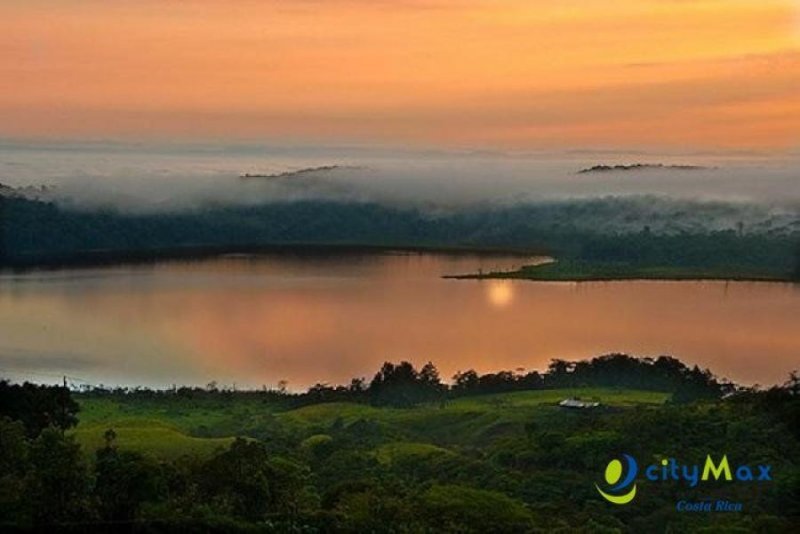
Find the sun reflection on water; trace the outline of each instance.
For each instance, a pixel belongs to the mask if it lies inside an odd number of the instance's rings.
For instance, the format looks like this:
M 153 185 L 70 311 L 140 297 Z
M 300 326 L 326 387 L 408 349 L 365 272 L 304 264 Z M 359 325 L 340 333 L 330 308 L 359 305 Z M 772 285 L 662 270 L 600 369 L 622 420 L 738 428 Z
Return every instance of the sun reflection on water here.
M 507 280 L 491 280 L 487 287 L 487 297 L 490 304 L 496 308 L 504 308 L 512 303 L 514 296 L 513 284 Z

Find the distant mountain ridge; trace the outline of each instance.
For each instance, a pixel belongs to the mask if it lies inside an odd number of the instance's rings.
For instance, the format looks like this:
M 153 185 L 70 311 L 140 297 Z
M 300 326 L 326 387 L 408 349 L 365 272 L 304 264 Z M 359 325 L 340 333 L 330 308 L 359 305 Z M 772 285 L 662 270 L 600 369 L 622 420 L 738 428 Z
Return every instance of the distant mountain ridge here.
M 54 189 L 52 186 L 43 185 L 33 186 L 15 187 L 0 183 L 0 196 L 5 197 L 25 198 L 31 200 L 40 200 Z
M 715 168 L 698 165 L 667 165 L 659 163 L 636 163 L 632 164 L 627 164 L 607 165 L 601 164 L 579 170 L 578 174 L 594 173 L 613 172 L 619 171 L 623 172 L 641 170 L 665 170 L 688 171 L 709 170 Z
M 333 165 L 327 165 L 303 168 L 296 170 L 287 171 L 276 173 L 269 173 L 265 174 L 255 173 L 244 173 L 239 177 L 245 179 L 255 178 L 276 179 L 302 177 L 312 175 L 328 173 L 332 171 L 349 169 L 354 170 L 362 169 L 361 167 L 335 164 Z

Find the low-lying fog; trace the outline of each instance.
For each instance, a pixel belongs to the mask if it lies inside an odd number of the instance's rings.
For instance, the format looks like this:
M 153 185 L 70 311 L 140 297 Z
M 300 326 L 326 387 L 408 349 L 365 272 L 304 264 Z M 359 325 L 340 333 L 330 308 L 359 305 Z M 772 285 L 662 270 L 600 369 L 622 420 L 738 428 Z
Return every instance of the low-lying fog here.
M 60 144 L 32 145 L 0 142 L 0 182 L 15 187 L 35 185 L 53 186 L 47 195 L 58 201 L 79 208 L 111 207 L 134 212 L 185 209 L 210 205 L 249 204 L 298 199 L 322 199 L 372 201 L 392 205 L 444 209 L 614 195 L 655 195 L 695 201 L 709 200 L 754 203 L 794 212 L 800 204 L 800 153 L 769 157 L 755 153 L 674 155 L 650 153 L 580 152 L 509 154 L 485 152 L 437 152 L 360 149 L 277 148 L 261 146 L 243 146 L 118 144 Z M 664 167 L 577 173 L 596 165 L 629 165 L 638 163 L 660 164 Z M 692 165 L 704 168 L 684 169 L 670 166 Z

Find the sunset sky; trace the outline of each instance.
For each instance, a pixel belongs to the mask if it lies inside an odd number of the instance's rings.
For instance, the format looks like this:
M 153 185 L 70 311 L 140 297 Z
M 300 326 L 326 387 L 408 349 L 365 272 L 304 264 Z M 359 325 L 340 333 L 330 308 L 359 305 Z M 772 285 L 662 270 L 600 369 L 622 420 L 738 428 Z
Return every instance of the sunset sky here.
M 190 0 L 184 1 L 4 0 L 0 5 L 0 137 L 63 139 L 211 139 L 515 149 L 607 147 L 662 147 L 678 149 L 784 149 L 800 147 L 800 0 L 503 0 L 282 0 L 266 1 Z

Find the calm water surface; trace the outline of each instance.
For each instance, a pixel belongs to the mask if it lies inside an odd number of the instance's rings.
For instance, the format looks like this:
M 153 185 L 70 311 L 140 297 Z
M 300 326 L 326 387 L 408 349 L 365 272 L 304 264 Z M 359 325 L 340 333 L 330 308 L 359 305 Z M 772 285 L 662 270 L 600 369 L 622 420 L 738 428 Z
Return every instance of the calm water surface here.
M 273 385 L 284 379 L 295 390 L 318 382 L 343 383 L 355 376 L 371 376 L 383 361 L 406 359 L 420 365 L 431 359 L 446 378 L 458 370 L 543 369 L 551 358 L 583 358 L 614 351 L 651 356 L 670 354 L 740 382 L 768 384 L 784 381 L 790 370 L 800 368 L 800 289 L 788 284 L 706 282 L 543 283 L 520 281 L 474 281 L 441 279 L 441 275 L 514 267 L 526 262 L 520 259 L 397 253 L 317 258 L 284 257 L 230 258 L 196 262 L 0 275 L 0 374 L 49 382 L 62 374 L 91 383 L 152 385 L 221 383 L 245 386 Z

